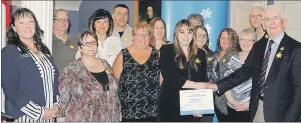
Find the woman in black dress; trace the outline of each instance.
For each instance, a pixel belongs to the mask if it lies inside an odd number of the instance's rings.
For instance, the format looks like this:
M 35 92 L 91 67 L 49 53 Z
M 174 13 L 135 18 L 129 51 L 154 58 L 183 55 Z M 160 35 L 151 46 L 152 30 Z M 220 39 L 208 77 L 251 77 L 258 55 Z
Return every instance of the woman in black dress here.
M 160 74 L 159 63 L 159 51 L 149 46 L 150 38 L 150 28 L 146 22 L 142 21 L 134 25 L 133 30 L 133 44 L 126 48 L 121 51 L 114 62 L 113 70 L 115 77 L 119 80 L 118 89 L 118 93 L 121 104 L 122 120 L 124 122 L 153 122 L 158 121 L 157 101 L 157 97 L 159 93 L 160 85 L 159 78 Z
M 207 81 L 207 76 L 206 67 L 207 63 L 205 51 L 198 48 L 193 40 L 193 27 L 191 23 L 184 19 L 178 22 L 175 28 L 174 35 L 174 43 L 172 44 L 163 45 L 160 50 L 160 69 L 164 80 L 163 81 L 159 98 L 159 121 L 180 122 L 199 121 L 212 122 L 213 118 L 213 115 L 203 115 L 202 117 L 198 117 L 190 115 L 180 116 L 180 106 L 179 91 L 184 88 L 202 88 L 203 84 L 198 82 Z

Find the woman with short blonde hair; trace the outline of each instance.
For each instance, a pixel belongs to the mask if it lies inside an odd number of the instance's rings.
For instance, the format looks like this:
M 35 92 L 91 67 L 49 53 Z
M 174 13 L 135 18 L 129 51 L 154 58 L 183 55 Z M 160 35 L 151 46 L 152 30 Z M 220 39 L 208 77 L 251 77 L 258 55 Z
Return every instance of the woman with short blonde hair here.
M 159 81 L 160 76 L 159 61 L 159 52 L 154 48 L 150 47 L 149 43 L 150 41 L 150 28 L 146 22 L 143 21 L 138 23 L 132 28 L 133 40 L 133 44 L 130 46 L 122 50 L 118 55 L 114 63 L 113 68 L 115 76 L 119 81 L 119 85 L 118 94 L 121 102 L 122 108 L 122 121 L 127 122 L 134 122 L 136 121 L 141 122 L 145 122 L 149 121 L 153 122 L 158 121 L 157 101 L 157 97 L 159 93 L 160 82 Z

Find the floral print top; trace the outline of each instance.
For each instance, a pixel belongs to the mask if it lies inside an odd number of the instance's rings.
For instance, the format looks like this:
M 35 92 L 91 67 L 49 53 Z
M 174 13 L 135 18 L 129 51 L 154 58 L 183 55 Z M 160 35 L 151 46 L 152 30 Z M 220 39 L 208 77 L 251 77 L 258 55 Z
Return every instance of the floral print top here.
M 157 97 L 159 93 L 160 84 L 159 79 L 160 74 L 159 63 L 159 51 L 153 48 L 151 55 L 147 61 L 143 64 L 139 64 L 131 55 L 127 49 L 122 49 L 123 61 L 123 69 L 121 74 L 119 86 L 118 91 L 119 96 L 121 100 L 122 110 L 122 118 L 127 119 L 144 119 L 152 117 L 157 117 Z
M 117 93 L 117 82 L 114 77 L 112 69 L 106 61 L 101 59 L 101 60 L 105 67 L 105 72 L 107 73 L 109 81 L 109 91 L 104 91 L 102 86 L 93 76 L 87 69 L 82 62 L 80 58 L 65 67 L 60 77 L 59 82 L 59 92 L 61 97 L 61 101 L 60 112 L 59 117 L 65 117 L 65 121 L 68 122 L 115 122 L 121 120 L 121 108 L 119 100 Z

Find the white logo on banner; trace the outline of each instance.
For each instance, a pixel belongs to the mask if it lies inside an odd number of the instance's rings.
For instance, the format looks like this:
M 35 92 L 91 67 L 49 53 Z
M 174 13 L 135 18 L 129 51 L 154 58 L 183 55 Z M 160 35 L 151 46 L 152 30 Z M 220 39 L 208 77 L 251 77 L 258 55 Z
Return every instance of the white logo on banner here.
M 211 18 L 212 10 L 211 12 L 210 8 L 205 8 L 207 9 L 202 9 L 201 15 L 202 15 L 204 19 L 209 18 Z

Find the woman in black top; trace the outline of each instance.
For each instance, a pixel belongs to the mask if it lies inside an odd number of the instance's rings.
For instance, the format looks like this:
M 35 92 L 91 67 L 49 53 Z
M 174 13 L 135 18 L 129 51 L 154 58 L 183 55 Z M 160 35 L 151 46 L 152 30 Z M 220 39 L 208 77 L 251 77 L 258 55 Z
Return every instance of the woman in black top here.
M 207 62 L 206 57 L 206 53 L 202 50 L 197 48 L 196 44 L 193 40 L 193 26 L 189 21 L 185 20 L 180 20 L 177 24 L 175 28 L 174 35 L 174 39 L 175 39 L 173 44 L 163 45 L 160 51 L 160 69 L 164 80 L 162 85 L 159 100 L 159 121 L 179 122 L 200 121 L 212 122 L 213 115 L 203 115 L 203 117 L 195 117 L 191 115 L 184 116 L 180 116 L 180 106 L 179 91 L 183 88 L 202 88 L 203 84 L 198 82 L 207 81 L 207 77 L 206 66 Z
M 159 77 L 160 73 L 159 64 L 159 51 L 149 46 L 150 35 L 150 31 L 149 27 L 147 23 L 142 21 L 136 24 L 133 28 L 133 44 L 126 48 L 121 51 L 114 62 L 113 68 L 115 76 L 119 81 L 118 88 L 118 95 L 119 95 L 122 108 L 122 122 L 146 122 L 150 121 L 153 122 L 158 121 L 157 114 L 157 96 L 159 93 L 160 86 Z

